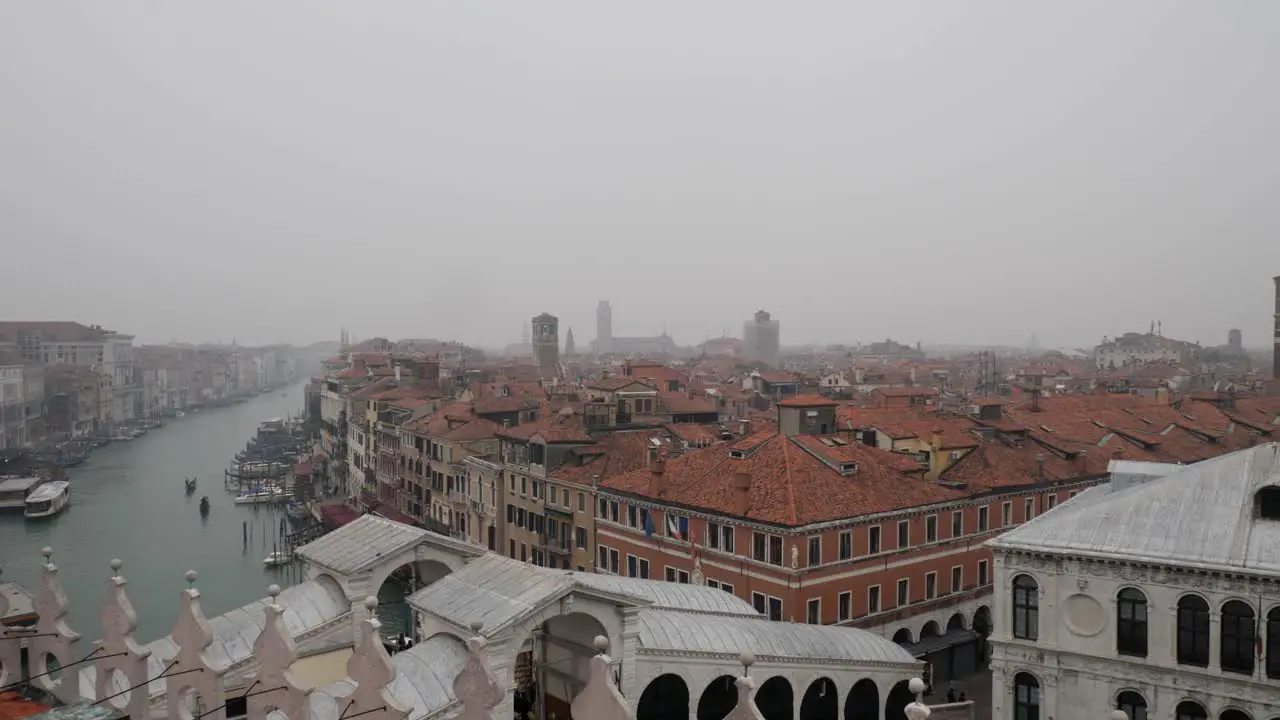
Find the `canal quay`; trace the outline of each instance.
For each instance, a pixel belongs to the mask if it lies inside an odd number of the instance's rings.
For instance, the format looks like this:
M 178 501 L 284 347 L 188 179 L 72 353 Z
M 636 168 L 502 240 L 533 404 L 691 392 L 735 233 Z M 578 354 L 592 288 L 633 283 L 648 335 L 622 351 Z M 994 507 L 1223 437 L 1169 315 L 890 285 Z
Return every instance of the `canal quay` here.
M 138 638 L 145 642 L 167 635 L 174 628 L 185 571 L 197 570 L 203 609 L 209 618 L 265 596 L 268 584 L 287 586 L 300 581 L 299 565 L 267 570 L 262 559 L 272 552 L 284 514 L 281 506 L 234 505 L 234 492 L 225 491 L 224 473 L 235 454 L 242 449 L 264 419 L 300 414 L 303 404 L 303 384 L 297 384 L 232 406 L 208 408 L 177 418 L 131 442 L 115 442 L 95 450 L 85 463 L 67 471 L 71 482 L 71 505 L 55 518 L 25 520 L 21 512 L 0 514 L 0 582 L 17 582 L 33 592 L 39 587 L 41 548 L 51 546 L 70 605 L 69 626 L 89 640 L 100 638 L 100 607 L 106 592 L 111 558 L 122 558 L 130 597 L 139 618 Z M 402 602 L 379 609 L 389 632 L 404 626 L 408 609 Z M 200 478 L 195 494 L 186 495 L 183 482 L 190 475 Z M 203 519 L 198 509 L 200 497 L 208 495 L 212 509 Z M 396 588 L 389 583 L 382 594 L 392 601 L 402 599 Z M 246 522 L 250 533 L 245 543 Z

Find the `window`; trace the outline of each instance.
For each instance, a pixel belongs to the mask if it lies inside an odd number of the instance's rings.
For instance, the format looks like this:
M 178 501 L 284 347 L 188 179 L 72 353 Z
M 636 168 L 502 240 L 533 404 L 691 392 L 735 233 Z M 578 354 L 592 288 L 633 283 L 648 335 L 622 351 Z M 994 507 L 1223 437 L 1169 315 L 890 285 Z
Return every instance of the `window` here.
M 874 614 L 881 611 L 881 589 L 879 585 L 876 585 L 868 587 L 868 614 Z
M 598 518 L 607 519 L 608 515 L 608 500 L 602 497 L 598 501 Z
M 587 529 L 582 527 L 577 527 L 575 530 L 575 544 L 578 549 L 585 549 L 587 546 Z
M 1121 692 L 1117 699 L 1117 708 L 1125 712 L 1129 720 L 1147 720 L 1147 705 L 1143 696 L 1136 692 L 1130 691 Z
M 937 572 L 931 572 L 926 574 L 925 591 L 925 599 L 928 600 L 934 599 L 937 595 Z
M 909 579 L 904 578 L 897 581 L 897 596 L 896 607 L 903 607 L 909 604 Z
M 1235 673 L 1252 674 L 1255 666 L 1256 639 L 1256 620 L 1253 608 L 1241 601 L 1230 601 L 1223 606 L 1221 617 L 1221 654 L 1220 658 L 1222 670 Z
M 585 493 L 580 492 L 577 494 L 578 504 L 578 512 L 585 512 L 586 500 Z
M 1038 585 L 1032 577 L 1024 574 L 1016 577 L 1013 582 L 1013 636 L 1018 639 L 1031 640 L 1038 640 Z
M 516 516 L 517 520 L 517 525 L 521 527 L 525 526 L 527 521 L 526 518 L 526 513 L 525 509 L 521 508 L 517 508 Z
M 989 583 L 988 570 L 988 560 L 981 560 L 978 564 L 978 587 L 984 586 Z
M 958 538 L 964 536 L 963 523 L 963 511 L 953 511 L 951 517 L 951 538 Z
M 629 554 L 627 556 L 627 563 L 628 577 L 634 578 L 638 576 L 638 565 L 636 556 Z
M 962 582 L 963 578 L 963 570 L 962 566 L 956 566 L 951 569 L 951 577 L 950 592 L 953 593 L 960 592 L 963 588 Z
M 1193 701 L 1184 701 L 1179 703 L 1176 709 L 1176 720 L 1207 720 L 1207 713 L 1203 706 Z
M 676 569 L 670 566 L 665 566 L 665 578 L 666 582 L 676 582 Z
M 1034 498 L 1027 498 L 1024 502 L 1024 522 L 1027 522 L 1034 518 L 1035 513 L 1034 506 Z
M 528 560 L 527 545 L 526 543 L 520 543 L 520 560 L 525 563 Z
M 528 482 L 527 478 L 520 478 L 520 494 L 523 496 L 527 495 L 528 486 Z
M 1208 603 L 1201 597 L 1194 595 L 1188 595 L 1181 598 L 1178 603 L 1177 618 L 1178 633 L 1177 642 L 1177 656 L 1179 664 L 1207 667 L 1209 662 L 1210 620 Z
M 759 532 L 752 532 L 752 559 L 763 562 L 767 560 L 767 535 Z
M 649 561 L 644 559 L 645 558 L 640 558 L 640 566 L 639 571 L 641 580 L 649 580 Z
M 1147 601 L 1145 596 L 1141 591 L 1134 588 L 1125 588 L 1120 591 L 1117 598 L 1118 621 L 1117 626 L 1117 653 L 1137 657 L 1146 657 L 1148 652 L 1148 634 Z M 1131 720 L 1137 720 L 1131 714 Z
M 931 515 L 926 517 L 926 543 L 932 543 L 937 541 L 937 515 Z
M 609 519 L 616 524 L 619 520 L 619 503 L 616 501 L 611 501 L 609 505 L 610 514 Z
M 509 557 L 514 559 L 516 554 L 516 544 L 514 539 L 510 540 Z
M 1266 634 L 1267 642 L 1265 651 L 1266 661 L 1266 676 L 1273 679 L 1280 678 L 1280 607 L 1272 609 L 1268 615 Z
M 722 581 L 720 589 L 732 595 L 734 594 L 734 586 L 728 583 L 723 583 Z
M 782 537 L 769 535 L 769 556 L 768 561 L 772 564 L 780 566 L 783 564 L 783 546 Z
M 806 622 L 809 624 L 821 624 L 821 601 L 817 598 L 808 600 L 806 608 Z
M 1040 706 L 1040 687 L 1038 681 L 1031 675 L 1027 673 L 1018 673 L 1014 680 L 1014 720 L 1039 720 Z
M 809 567 L 814 567 L 821 564 L 821 536 L 816 536 L 808 538 L 808 551 L 807 558 Z
M 768 597 L 768 616 L 770 620 L 781 621 L 783 617 L 783 605 L 781 599 L 773 597 Z
M 1046 496 L 1047 505 L 1046 506 L 1047 510 L 1050 510 L 1056 507 L 1057 501 L 1058 499 L 1056 494 L 1051 494 Z
M 735 552 L 735 531 L 734 527 L 725 525 L 720 527 L 721 539 L 721 550 L 731 554 Z
M 752 592 L 752 603 L 757 612 L 764 616 L 767 610 L 765 596 L 761 593 L 757 592 Z
M 1002 515 L 1001 518 L 1001 523 L 1002 527 L 1007 527 L 1012 525 L 1012 501 L 1007 501 L 1002 503 L 1001 510 Z
M 638 508 L 633 505 L 627 505 L 627 523 L 629 527 L 636 528 L 638 521 Z
M 852 599 L 850 590 L 838 594 L 838 611 L 837 622 L 844 621 L 851 619 L 851 605 Z
M 989 507 L 983 506 L 978 508 L 978 525 L 977 532 L 981 533 L 986 532 L 989 528 Z
M 868 528 L 868 554 L 877 554 L 881 552 L 881 530 L 880 526 L 872 526 Z
M 839 533 L 839 549 L 838 560 L 848 560 L 852 558 L 852 531 L 843 531 Z
M 708 548 L 715 549 L 719 549 L 720 540 L 719 525 L 714 522 L 708 522 L 705 541 Z
M 909 547 L 909 521 L 899 521 L 897 525 L 897 548 L 901 549 Z
M 570 492 L 567 488 L 563 489 L 562 496 L 562 504 L 565 508 L 570 507 Z
M 507 520 L 508 524 L 513 524 L 515 520 L 515 512 L 516 508 L 512 505 L 507 505 Z

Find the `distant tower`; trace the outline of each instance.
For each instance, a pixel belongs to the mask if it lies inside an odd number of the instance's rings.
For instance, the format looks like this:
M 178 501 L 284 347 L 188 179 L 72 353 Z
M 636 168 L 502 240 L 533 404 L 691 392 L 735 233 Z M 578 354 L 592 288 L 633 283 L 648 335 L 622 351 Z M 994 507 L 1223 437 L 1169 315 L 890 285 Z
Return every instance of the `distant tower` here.
M 1280 276 L 1277 276 L 1273 278 L 1275 285 L 1275 292 L 1276 298 L 1274 320 L 1275 324 L 1274 331 L 1273 370 L 1273 379 L 1280 379 Z
M 612 311 L 610 301 L 602 300 L 598 302 L 597 310 L 596 351 L 600 353 L 606 353 L 610 351 L 612 344 Z
M 1228 346 L 1232 349 L 1238 351 L 1242 350 L 1242 331 L 1239 329 L 1230 329 L 1228 333 Z
M 558 319 L 550 314 L 543 313 L 534 317 L 531 322 L 533 354 L 535 365 L 540 368 L 554 372 L 559 366 Z
M 769 365 L 777 365 L 780 351 L 780 326 L 779 321 L 772 319 L 770 313 L 761 310 L 756 312 L 753 318 L 744 323 L 743 334 L 744 350 L 748 359 Z
M 571 356 L 575 354 L 575 344 L 573 332 L 571 328 L 569 328 L 567 334 L 565 344 L 565 352 L 566 356 Z

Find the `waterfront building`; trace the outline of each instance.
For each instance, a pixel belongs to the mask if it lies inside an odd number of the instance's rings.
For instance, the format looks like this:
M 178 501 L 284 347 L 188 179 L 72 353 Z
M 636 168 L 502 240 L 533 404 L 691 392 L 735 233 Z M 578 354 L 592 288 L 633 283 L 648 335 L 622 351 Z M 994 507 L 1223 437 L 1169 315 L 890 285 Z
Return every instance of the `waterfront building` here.
M 1131 718 L 1261 720 L 1280 716 L 1280 561 L 1280 445 L 1268 443 L 1189 466 L 1123 461 L 1111 464 L 1112 483 L 1094 489 L 989 543 L 994 557 L 994 632 L 991 637 L 993 717 L 1012 719 L 1047 717 L 1070 720 L 1100 717 L 1109 708 L 1120 708 Z
M 503 426 L 478 415 L 471 403 L 450 403 L 432 413 L 406 423 L 400 427 L 401 469 L 408 485 L 410 504 L 399 508 L 416 519 L 434 521 L 434 526 L 447 529 L 457 537 L 472 539 L 478 544 L 490 544 L 497 541 L 474 532 L 474 527 L 484 515 L 483 505 L 495 506 L 492 488 L 477 485 L 469 479 L 466 460 L 471 457 L 496 458 L 498 453 L 497 434 Z
M 860 720 L 918 720 L 929 712 L 908 706 L 925 687 L 914 680 L 922 665 L 887 639 L 859 629 L 770 623 L 747 603 L 714 588 L 537 568 L 421 529 L 366 515 L 298 550 L 307 579 L 290 589 L 270 588 L 266 597 L 218 617 L 204 618 L 196 572 L 189 572 L 173 634 L 142 646 L 133 636 L 137 621 L 128 600 L 120 562 L 113 561 L 102 611 L 104 635 L 97 651 L 72 671 L 77 635 L 61 618 L 67 607 L 54 562 L 47 556 L 35 605 L 43 610 L 28 642 L 32 654 L 62 665 L 63 672 L 32 675 L 28 681 L 69 707 L 103 704 L 134 717 L 265 719 L 269 711 L 324 720 L 360 715 L 372 720 L 457 717 L 512 718 L 517 696 L 530 697 L 540 716 L 646 720 L 704 717 L 752 717 L 854 718 Z M 387 577 L 408 567 L 423 587 L 408 598 L 415 615 L 417 644 L 390 657 L 383 651 L 373 596 Z M 22 673 L 17 642 L 0 644 L 0 664 Z
M 9 450 L 27 447 L 28 441 L 25 412 L 24 371 L 23 365 L 13 359 L 7 360 L 0 356 L 0 450 Z

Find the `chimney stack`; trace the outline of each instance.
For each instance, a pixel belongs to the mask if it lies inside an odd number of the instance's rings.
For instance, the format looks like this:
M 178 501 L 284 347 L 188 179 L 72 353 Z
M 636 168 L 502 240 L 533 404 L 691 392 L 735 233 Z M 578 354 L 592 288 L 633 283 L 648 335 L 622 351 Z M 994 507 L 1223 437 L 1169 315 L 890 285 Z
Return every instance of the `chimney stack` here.
M 660 456 L 651 463 L 650 467 L 651 473 L 649 479 L 649 495 L 655 498 L 660 497 L 664 489 L 664 483 L 665 461 Z
M 751 503 L 750 498 L 752 483 L 752 477 L 749 472 L 735 472 L 733 478 L 733 510 L 736 515 L 741 516 L 746 516 L 749 511 Z
M 1043 482 L 1045 478 L 1045 470 L 1046 456 L 1042 453 L 1038 453 L 1035 457 L 1037 465 L 1037 477 L 1038 481 Z
M 942 445 L 942 429 L 936 427 L 931 430 L 930 443 L 931 447 L 935 450 L 941 449 Z
M 739 420 L 739 435 L 743 437 L 750 435 L 751 431 L 751 419 L 743 418 Z
M 647 465 L 651 467 L 655 465 L 659 460 L 659 452 L 660 448 L 651 444 L 650 444 L 647 450 Z
M 396 365 L 394 368 L 394 374 L 395 380 L 398 384 L 401 380 L 402 374 L 402 370 L 400 365 Z

